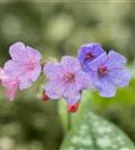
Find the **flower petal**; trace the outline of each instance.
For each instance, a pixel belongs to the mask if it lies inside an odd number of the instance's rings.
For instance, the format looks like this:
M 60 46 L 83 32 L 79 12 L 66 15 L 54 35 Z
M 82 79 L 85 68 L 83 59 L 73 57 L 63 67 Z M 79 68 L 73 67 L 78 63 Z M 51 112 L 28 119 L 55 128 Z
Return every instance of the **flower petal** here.
M 40 53 L 41 52 L 39 52 L 35 49 L 29 46 L 26 46 L 26 52 L 28 61 L 31 57 L 32 58 L 36 61 L 39 61 L 42 57 Z
M 61 78 L 62 74 L 63 76 L 63 71 L 64 71 L 62 67 L 60 67 L 62 66 L 55 62 L 50 62 L 45 65 L 43 70 L 45 75 L 46 75 L 48 79 L 57 79 Z
M 131 77 L 131 75 L 127 69 L 121 69 L 123 70 L 116 69 L 118 70 L 113 70 L 109 71 L 108 77 L 109 75 L 109 77 L 116 86 L 120 87 L 124 87 L 128 85 L 130 81 Z
M 88 63 L 89 69 L 89 71 L 93 70 L 91 71 L 97 71 L 97 70 L 99 67 L 100 66 L 104 64 L 104 62 L 105 64 L 107 59 L 107 55 L 108 54 L 104 53 L 102 54 L 91 62 L 92 63 Z
M 27 73 L 25 76 L 19 79 L 20 81 L 20 85 L 19 86 L 20 90 L 23 90 L 28 88 L 31 87 L 32 83 L 32 82 L 31 78 L 30 80 Z
M 99 93 L 101 96 L 106 97 L 111 97 L 115 96 L 116 92 L 116 88 L 114 84 L 107 78 L 102 78 L 104 79 L 100 80 L 100 86 L 98 87 Z
M 36 64 L 35 67 L 35 69 L 33 70 L 29 70 L 27 67 L 27 65 L 23 64 L 20 62 L 12 60 L 9 60 L 9 61 L 5 63 L 4 68 L 6 74 L 12 77 L 15 77 L 19 79 L 20 81 L 20 89 L 25 89 L 31 86 L 32 82 L 36 81 L 39 76 L 41 72 L 41 68 L 42 69 L 40 64 Z
M 17 90 L 15 89 L 16 90 L 10 89 L 6 89 L 5 93 L 10 101 L 13 101 L 15 97 Z
M 62 58 L 62 59 L 60 63 L 66 72 L 70 72 L 75 73 L 80 70 L 81 70 L 81 66 L 79 60 L 73 57 L 69 56 L 65 56 L 63 57 Z
M 108 53 L 107 65 L 109 69 L 110 68 L 111 69 L 112 68 L 116 69 L 123 68 L 126 63 L 126 58 L 120 54 L 112 50 Z
M 84 71 L 88 71 L 89 70 L 88 63 L 92 62 L 93 60 L 103 53 L 104 53 L 104 49 L 102 48 L 101 44 L 97 43 L 92 43 L 94 42 L 90 43 L 89 43 L 81 46 L 78 53 L 78 57 L 81 63 L 82 67 Z M 86 59 L 86 55 L 88 54 L 89 54 L 92 56 L 88 59 Z
M 16 60 L 24 62 L 26 61 L 25 47 L 25 45 L 21 42 L 18 42 L 14 43 L 14 44 L 10 46 L 9 51 L 10 55 L 14 61 L 15 60 Z
M 4 70 L 7 75 L 18 77 L 23 74 L 23 75 L 27 72 L 24 70 L 26 70 L 23 64 L 17 61 L 11 60 L 7 61 L 4 65 Z
M 90 42 L 92 43 L 85 44 L 80 47 L 79 51 L 80 55 L 82 52 L 84 53 L 93 52 L 91 53 L 95 55 L 93 56 L 98 56 L 104 52 L 104 50 L 101 45 L 102 44 L 98 43 Z
M 6 89 L 6 94 L 8 97 L 10 101 L 11 99 L 11 102 L 14 98 L 16 93 L 19 88 L 19 81 L 14 79 L 9 79 L 11 78 L 4 80 L 2 80 L 2 84 Z
M 32 82 L 33 80 L 33 82 L 37 80 L 41 73 L 42 69 L 41 65 L 39 64 L 37 64 L 35 68 L 31 73 L 31 77 L 30 75 Z
M 50 81 L 45 85 L 45 89 L 46 93 L 48 96 L 49 97 L 52 99 L 59 99 L 63 94 L 67 87 L 67 85 L 65 83 L 58 80 L 52 80 L 54 81 Z
M 79 100 L 80 102 L 81 95 L 80 97 L 81 93 L 80 95 L 81 91 L 79 92 L 77 89 L 76 85 L 73 83 L 71 84 L 70 84 L 66 91 L 65 91 L 63 96 L 66 100 L 68 103 L 69 104 L 73 105 L 77 103 Z
M 91 87 L 92 86 L 90 76 L 89 78 L 88 74 L 84 73 L 86 72 L 81 71 L 79 72 L 75 75 L 75 82 L 77 90 L 80 91 L 86 89 L 90 89 Z
M 27 46 L 25 47 L 24 43 L 20 42 L 18 42 L 14 43 L 14 44 L 10 46 L 9 50 L 10 56 L 11 54 L 12 59 L 20 62 L 25 63 L 30 60 L 31 60 L 31 59 L 35 61 L 39 61 L 41 58 L 41 54 L 36 50 L 29 46 Z
M 42 69 L 40 64 L 36 66 L 35 70 L 34 70 L 31 72 L 27 72 L 24 74 L 20 76 L 19 75 L 20 84 L 20 88 L 21 90 L 31 87 L 32 83 L 37 80 L 40 75 L 41 71 L 41 69 Z

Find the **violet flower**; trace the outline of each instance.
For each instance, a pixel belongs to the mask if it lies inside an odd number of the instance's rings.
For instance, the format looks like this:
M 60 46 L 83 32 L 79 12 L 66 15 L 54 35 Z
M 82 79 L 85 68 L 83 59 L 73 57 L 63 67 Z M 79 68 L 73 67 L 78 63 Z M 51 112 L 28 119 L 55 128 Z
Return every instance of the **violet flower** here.
M 98 90 L 101 96 L 106 97 L 111 97 L 115 96 L 117 87 L 124 87 L 128 85 L 131 78 L 131 76 L 128 70 L 126 69 L 125 68 L 126 61 L 125 57 L 124 57 L 118 53 L 112 50 L 108 53 L 108 55 L 105 53 L 101 54 L 100 56 L 95 59 L 90 63 L 88 65 L 90 69 L 88 73 L 90 77 L 91 79 L 92 77 L 92 83 L 95 88 L 96 89 Z
M 81 70 L 81 66 L 79 60 L 73 57 L 68 56 L 64 56 L 61 61 L 60 63 L 54 62 L 47 63 L 44 68 L 44 72 L 47 77 L 49 81 L 48 82 L 45 86 L 45 91 L 49 98 L 54 99 L 58 99 L 61 97 L 63 97 L 69 103 L 67 104 L 73 105 L 80 101 L 81 97 L 81 91 L 89 88 L 90 79 L 89 78 L 87 74 Z
M 89 71 L 89 67 L 88 63 L 92 62 L 92 61 L 103 53 L 104 53 L 104 49 L 102 48 L 101 44 L 97 43 L 92 43 L 94 42 L 90 43 L 89 43 L 81 46 L 78 53 L 78 58 L 80 61 L 82 67 L 84 71 Z

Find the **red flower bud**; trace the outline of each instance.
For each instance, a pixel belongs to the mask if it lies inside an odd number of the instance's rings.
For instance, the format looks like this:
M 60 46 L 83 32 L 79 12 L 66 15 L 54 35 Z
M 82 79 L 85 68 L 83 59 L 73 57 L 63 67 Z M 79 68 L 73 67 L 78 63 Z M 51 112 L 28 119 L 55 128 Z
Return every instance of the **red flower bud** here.
M 48 101 L 50 99 L 47 95 L 45 90 L 43 90 L 41 98 L 43 101 Z
M 73 113 L 77 111 L 79 107 L 80 102 L 75 103 L 77 104 L 72 105 L 68 104 L 67 106 L 68 112 Z

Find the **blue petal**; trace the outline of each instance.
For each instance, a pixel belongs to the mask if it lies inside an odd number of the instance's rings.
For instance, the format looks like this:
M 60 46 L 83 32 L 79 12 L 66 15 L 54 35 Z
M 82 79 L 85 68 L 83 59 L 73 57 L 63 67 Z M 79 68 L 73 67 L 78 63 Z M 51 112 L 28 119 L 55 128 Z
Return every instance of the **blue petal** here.
M 118 69 L 116 70 L 117 69 L 109 71 L 108 76 L 109 76 L 111 81 L 117 86 L 120 87 L 124 87 L 128 85 L 130 81 L 131 77 L 131 75 L 127 69 L 118 70 L 120 69 Z
M 111 70 L 111 68 L 120 69 L 118 68 L 123 68 L 126 63 L 126 58 L 120 54 L 112 50 L 108 53 L 108 59 L 106 63 L 109 69 L 110 68 Z
M 107 78 L 103 78 L 100 82 L 101 83 L 99 88 L 98 86 L 99 93 L 101 96 L 106 97 L 114 97 L 116 94 L 116 88 L 114 84 Z

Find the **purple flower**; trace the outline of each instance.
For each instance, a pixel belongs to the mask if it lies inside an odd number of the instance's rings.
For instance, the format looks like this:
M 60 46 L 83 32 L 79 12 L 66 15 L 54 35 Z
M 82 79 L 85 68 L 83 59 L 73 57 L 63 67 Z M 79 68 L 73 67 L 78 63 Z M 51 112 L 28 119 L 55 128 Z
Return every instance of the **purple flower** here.
M 126 63 L 126 59 L 123 56 L 116 52 L 112 50 L 108 53 L 108 55 L 105 53 L 101 54 L 99 57 L 92 61 L 89 65 L 90 70 L 88 73 L 93 82 L 94 87 L 98 90 L 101 96 L 106 97 L 113 97 L 116 93 L 116 88 L 119 87 L 123 87 L 128 85 L 131 78 L 131 76 L 127 69 L 124 68 Z
M 25 89 L 31 86 L 31 84 L 35 81 L 36 81 L 40 74 L 42 69 L 40 64 L 41 54 L 36 50 L 28 46 L 26 46 L 22 43 L 21 42 L 17 42 L 10 47 L 9 52 L 12 59 L 6 62 L 4 66 L 4 70 L 7 75 L 10 76 L 14 77 L 18 79 L 20 83 L 19 88 L 21 89 Z
M 11 102 L 13 100 L 15 96 L 17 91 L 19 90 L 19 86 L 20 82 L 19 81 L 16 77 L 12 77 L 5 74 L 4 70 L 1 68 L 0 69 L 0 78 L 2 86 L 6 88 L 6 91 L 5 92 L 8 97 L 8 98 Z
M 89 84 L 90 82 L 89 78 L 87 74 L 81 70 L 81 66 L 79 60 L 73 57 L 68 56 L 64 56 L 61 61 L 60 63 L 55 63 L 51 62 L 46 64 L 44 68 L 44 72 L 47 77 L 49 80 L 49 82 L 45 85 L 45 89 L 47 96 L 53 99 L 58 99 L 61 97 L 65 98 L 69 104 L 76 104 L 79 100 L 80 102 L 81 95 L 81 91 L 85 89 L 89 88 Z
M 97 43 L 90 43 L 88 44 L 82 45 L 79 50 L 78 55 L 78 57 L 81 63 L 81 65 L 84 71 L 89 71 L 89 67 L 88 63 L 92 62 L 93 60 L 103 53 L 104 53 L 104 49 L 102 48 L 101 44 Z

